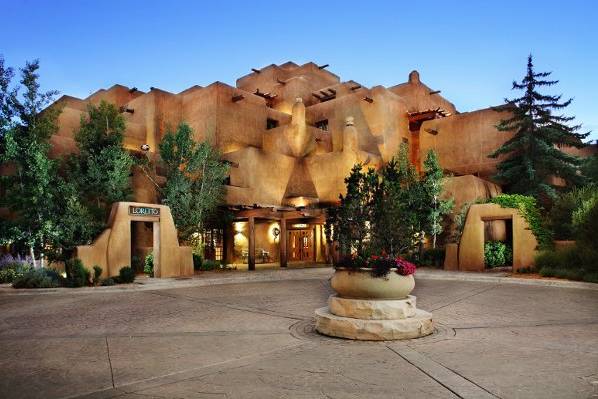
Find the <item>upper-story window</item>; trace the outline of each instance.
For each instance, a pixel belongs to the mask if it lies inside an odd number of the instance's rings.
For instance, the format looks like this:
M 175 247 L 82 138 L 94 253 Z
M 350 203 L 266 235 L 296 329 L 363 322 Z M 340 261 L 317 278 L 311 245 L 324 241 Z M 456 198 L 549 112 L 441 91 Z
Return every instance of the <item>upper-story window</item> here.
M 324 131 L 328 131 L 328 121 L 326 118 L 325 120 L 321 120 L 316 122 L 315 125 L 315 127 Z
M 279 126 L 279 121 L 274 119 L 268 118 L 266 124 L 266 129 L 271 129 L 275 128 Z

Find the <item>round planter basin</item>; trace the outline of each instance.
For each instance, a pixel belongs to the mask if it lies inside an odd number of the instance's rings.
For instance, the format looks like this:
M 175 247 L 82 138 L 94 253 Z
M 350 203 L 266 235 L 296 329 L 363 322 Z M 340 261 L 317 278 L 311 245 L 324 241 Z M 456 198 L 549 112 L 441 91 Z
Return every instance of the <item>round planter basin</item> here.
M 377 277 L 375 278 L 371 276 L 371 269 L 364 268 L 356 270 L 337 269 L 334 274 L 331 281 L 331 285 L 334 291 L 342 298 L 392 299 L 404 299 L 411 293 L 415 286 L 415 283 L 413 275 L 404 276 L 397 274 L 394 269 L 385 277 Z

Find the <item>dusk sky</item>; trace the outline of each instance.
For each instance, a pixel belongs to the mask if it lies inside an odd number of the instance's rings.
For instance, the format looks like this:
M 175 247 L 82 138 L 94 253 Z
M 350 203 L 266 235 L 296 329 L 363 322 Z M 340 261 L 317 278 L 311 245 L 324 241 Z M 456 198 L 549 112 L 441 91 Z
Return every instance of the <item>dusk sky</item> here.
M 504 1 L 499 2 L 463 1 L 298 1 L 126 1 L 46 1 L 0 0 L 0 34 L 2 38 L 0 50 L 9 65 L 19 67 L 27 60 L 39 58 L 41 62 L 41 81 L 45 89 L 57 89 L 63 94 L 82 97 L 117 83 L 147 91 L 151 85 L 175 93 L 195 84 L 207 85 L 217 80 L 234 85 L 237 78 L 266 65 L 285 62 L 330 64 L 329 70 L 345 80 L 354 80 L 366 86 L 390 86 L 407 80 L 408 73 L 415 68 L 419 71 L 422 81 L 454 103 L 459 111 L 464 112 L 502 103 L 504 97 L 512 97 L 511 81 L 524 75 L 527 55 L 532 52 L 538 71 L 552 71 L 560 85 L 546 89 L 548 93 L 574 97 L 574 103 L 566 110 L 592 132 L 591 139 L 598 139 L 598 5 L 595 1 Z

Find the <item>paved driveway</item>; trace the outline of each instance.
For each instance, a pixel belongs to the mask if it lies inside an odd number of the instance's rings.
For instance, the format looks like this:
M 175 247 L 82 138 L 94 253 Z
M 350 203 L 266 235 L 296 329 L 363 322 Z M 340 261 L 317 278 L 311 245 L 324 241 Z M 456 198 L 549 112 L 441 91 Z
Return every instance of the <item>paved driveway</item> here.
M 459 281 L 418 280 L 415 292 L 419 308 L 433 312 L 438 331 L 432 336 L 407 342 L 358 342 L 322 337 L 313 331 L 313 310 L 324 305 L 330 292 L 327 271 L 311 276 L 297 271 L 294 279 L 123 292 L 116 290 L 65 292 L 31 295 L 0 295 L 0 398 L 118 397 L 123 398 L 446 398 L 458 397 L 543 398 L 587 398 L 598 393 L 598 352 L 598 290 Z

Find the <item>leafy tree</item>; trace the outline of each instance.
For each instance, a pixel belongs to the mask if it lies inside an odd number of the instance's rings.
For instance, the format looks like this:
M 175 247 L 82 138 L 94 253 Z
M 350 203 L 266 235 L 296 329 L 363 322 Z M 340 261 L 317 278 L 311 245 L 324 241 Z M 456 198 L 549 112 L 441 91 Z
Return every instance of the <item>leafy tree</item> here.
M 556 114 L 555 111 L 564 109 L 571 103 L 572 99 L 561 102 L 561 96 L 540 94 L 538 88 L 555 85 L 559 81 L 546 79 L 552 72 L 535 72 L 533 66 L 531 54 L 528 58 L 527 73 L 521 82 L 513 82 L 513 89 L 525 91 L 520 98 L 506 99 L 506 109 L 512 113 L 511 117 L 500 122 L 497 126 L 498 131 L 515 133 L 512 137 L 489 156 L 495 158 L 501 155 L 507 156 L 497 167 L 498 171 L 495 177 L 498 181 L 506 185 L 509 191 L 533 196 L 545 203 L 556 197 L 556 187 L 550 181 L 552 176 L 561 177 L 569 186 L 582 183 L 582 177 L 577 173 L 580 160 L 561 151 L 558 147 L 564 145 L 578 147 L 584 146 L 581 139 L 587 137 L 588 133 L 577 133 L 582 126 L 569 124 L 575 118 Z
M 41 92 L 38 80 L 39 61 L 27 62 L 25 67 L 21 69 L 20 88 L 24 90 L 21 96 L 17 88 L 8 92 L 12 71 L 1 66 L 0 91 L 2 92 L 0 103 L 2 117 L 0 129 L 2 129 L 0 163 L 8 166 L 10 173 L 1 177 L 4 191 L 0 205 L 6 206 L 14 217 L 4 222 L 3 241 L 28 247 L 35 265 L 35 253 L 39 251 L 43 260 L 43 251 L 56 235 L 56 220 L 53 207 L 49 205 L 58 202 L 55 193 L 57 163 L 48 157 L 50 136 L 57 131 L 57 120 L 60 110 L 55 107 L 51 107 L 42 111 L 53 99 L 57 92 L 53 91 Z
M 164 187 L 159 187 L 162 202 L 170 207 L 179 235 L 183 240 L 192 241 L 196 238 L 200 239 L 210 217 L 214 215 L 224 196 L 224 180 L 228 174 L 229 166 L 221 160 L 221 153 L 206 142 L 196 143 L 193 139 L 193 132 L 189 125 L 181 123 L 175 132 L 167 132 L 159 145 L 159 151 L 167 179 Z M 195 240 L 196 247 L 200 246 L 200 242 Z
M 113 202 L 127 200 L 131 195 L 130 175 L 133 164 L 133 159 L 123 147 L 125 124 L 124 118 L 113 104 L 102 101 L 98 106 L 90 104 L 87 109 L 87 113 L 81 117 L 80 128 L 75 134 L 75 138 L 79 152 L 68 160 L 69 181 L 73 183 L 79 195 L 80 201 L 91 216 L 90 223 L 94 226 L 91 230 L 91 237 L 95 236 L 103 227 Z M 90 237 L 82 237 L 82 242 L 87 241 Z
M 424 162 L 424 173 L 421 182 L 421 189 L 423 196 L 422 201 L 424 218 L 423 223 L 425 232 L 432 236 L 432 247 L 436 248 L 437 235 L 443 232 L 442 218 L 452 210 L 454 203 L 452 199 L 444 201 L 441 197 L 443 187 L 442 183 L 444 176 L 443 171 L 439 164 L 437 154 L 433 151 L 429 151 Z

